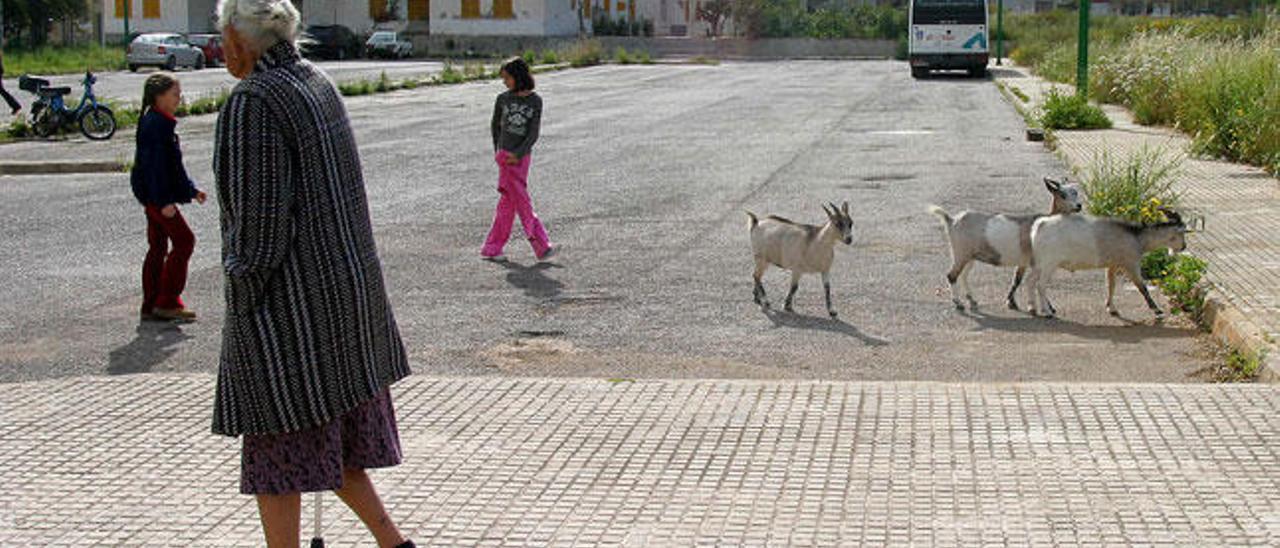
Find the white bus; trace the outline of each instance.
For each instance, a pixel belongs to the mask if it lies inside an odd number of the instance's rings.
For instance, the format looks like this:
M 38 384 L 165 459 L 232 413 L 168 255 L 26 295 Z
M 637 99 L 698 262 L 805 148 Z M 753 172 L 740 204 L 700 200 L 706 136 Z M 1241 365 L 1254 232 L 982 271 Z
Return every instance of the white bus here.
M 931 70 L 963 69 L 968 71 L 971 76 L 978 77 L 985 75 L 989 57 L 988 24 L 989 14 L 987 0 L 912 0 L 909 7 L 909 61 L 913 77 L 920 78 L 927 76 Z

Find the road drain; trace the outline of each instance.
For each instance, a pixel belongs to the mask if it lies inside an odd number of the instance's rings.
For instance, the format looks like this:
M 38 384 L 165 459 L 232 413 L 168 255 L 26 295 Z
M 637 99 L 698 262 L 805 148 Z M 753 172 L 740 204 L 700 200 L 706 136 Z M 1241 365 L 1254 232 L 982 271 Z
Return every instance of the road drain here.
M 561 330 L 520 330 L 515 334 L 521 337 L 535 338 L 558 337 L 563 337 L 566 333 Z

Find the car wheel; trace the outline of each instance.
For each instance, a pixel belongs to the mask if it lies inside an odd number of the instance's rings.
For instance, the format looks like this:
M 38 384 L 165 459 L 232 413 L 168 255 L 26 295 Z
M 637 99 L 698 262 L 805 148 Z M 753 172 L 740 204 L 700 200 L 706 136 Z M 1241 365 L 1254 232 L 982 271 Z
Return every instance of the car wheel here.
M 164 70 L 170 71 L 174 71 L 177 66 L 177 62 L 176 57 L 171 55 L 168 58 L 163 66 Z
M 338 61 L 339 60 L 345 60 L 347 56 L 347 51 L 343 48 L 339 48 L 336 56 Z
M 139 70 L 139 66 L 135 64 L 129 64 L 128 67 L 129 71 L 135 73 Z
M 198 55 L 195 64 L 195 70 L 203 70 L 206 64 L 204 55 Z

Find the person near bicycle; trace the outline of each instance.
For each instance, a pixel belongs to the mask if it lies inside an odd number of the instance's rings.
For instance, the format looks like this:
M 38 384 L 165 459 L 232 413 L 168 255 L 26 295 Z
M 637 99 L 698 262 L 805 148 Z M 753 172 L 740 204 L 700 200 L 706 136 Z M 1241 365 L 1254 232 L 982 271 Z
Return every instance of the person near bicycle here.
M 16 116 L 22 109 L 22 105 L 4 88 L 3 83 L 4 68 L 3 59 L 3 52 L 0 50 L 0 97 L 2 97 L 11 109 L 11 114 Z
M 182 100 L 180 84 L 171 74 L 157 73 L 148 78 L 144 84 L 143 113 L 138 125 L 135 160 L 131 174 L 133 194 L 144 207 L 149 247 L 143 267 L 143 302 L 140 313 L 142 321 L 194 321 L 197 315 L 187 308 L 180 297 L 186 283 L 189 260 L 194 250 L 195 238 L 177 206 L 194 200 L 203 205 L 207 195 L 198 189 L 185 170 L 176 129 L 177 121 L 174 114 Z

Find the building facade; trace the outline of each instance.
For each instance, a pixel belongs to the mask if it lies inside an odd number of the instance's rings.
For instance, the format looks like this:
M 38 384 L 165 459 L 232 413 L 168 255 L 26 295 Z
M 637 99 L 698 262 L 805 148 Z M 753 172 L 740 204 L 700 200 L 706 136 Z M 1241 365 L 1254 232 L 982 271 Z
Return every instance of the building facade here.
M 124 36 L 127 18 L 129 34 L 153 32 L 206 33 L 215 32 L 215 14 L 216 0 L 102 0 L 103 30 L 109 39 Z

